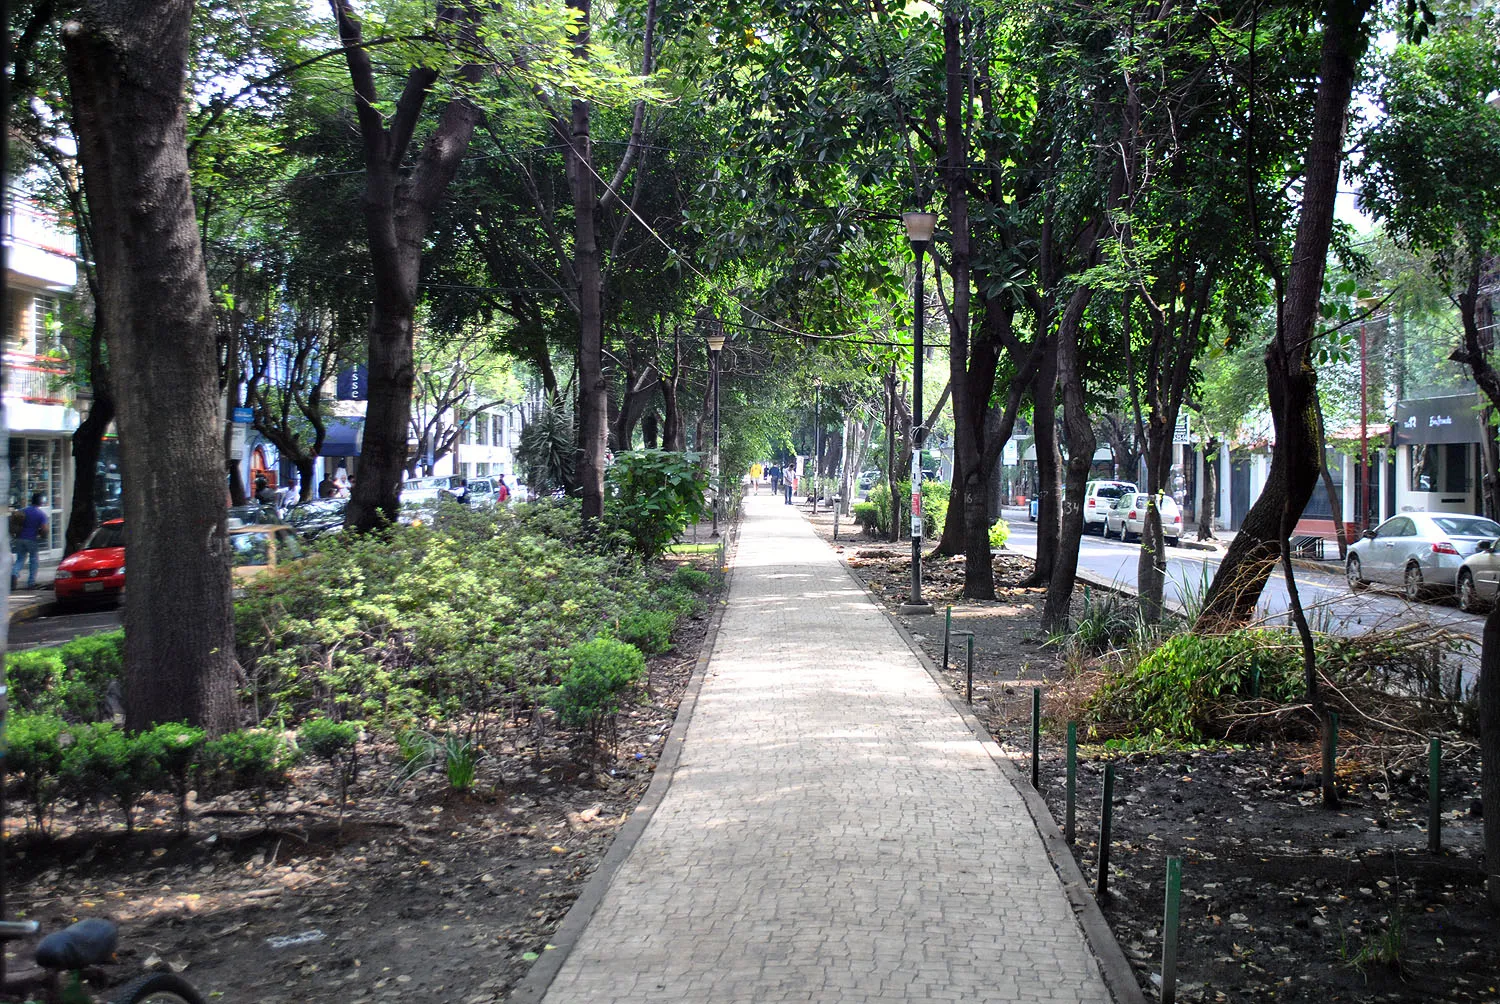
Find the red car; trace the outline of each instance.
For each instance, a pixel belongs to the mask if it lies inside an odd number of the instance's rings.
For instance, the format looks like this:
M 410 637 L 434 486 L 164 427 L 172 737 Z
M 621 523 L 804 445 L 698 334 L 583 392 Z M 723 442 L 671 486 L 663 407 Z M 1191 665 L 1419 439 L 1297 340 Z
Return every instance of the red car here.
M 57 601 L 62 604 L 76 603 L 88 599 L 118 599 L 125 586 L 124 519 L 112 519 L 103 523 L 93 534 L 82 549 L 63 559 L 57 569 L 54 588 Z

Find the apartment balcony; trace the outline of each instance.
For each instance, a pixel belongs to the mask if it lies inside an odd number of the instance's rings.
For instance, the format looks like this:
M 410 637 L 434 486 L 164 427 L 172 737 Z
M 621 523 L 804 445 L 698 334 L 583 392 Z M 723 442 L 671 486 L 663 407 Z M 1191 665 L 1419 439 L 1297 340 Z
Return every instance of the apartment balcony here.
M 5 395 L 8 401 L 19 401 L 35 405 L 69 407 L 76 397 L 72 368 L 67 360 L 48 356 L 35 356 L 7 353 L 4 358 L 7 377 Z

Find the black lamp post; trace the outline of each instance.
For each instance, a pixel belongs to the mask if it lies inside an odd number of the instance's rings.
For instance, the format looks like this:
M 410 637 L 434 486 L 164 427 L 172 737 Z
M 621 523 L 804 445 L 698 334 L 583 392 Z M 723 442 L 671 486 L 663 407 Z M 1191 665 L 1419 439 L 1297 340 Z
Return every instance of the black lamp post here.
M 921 503 L 921 455 L 924 436 L 922 407 L 924 298 L 924 254 L 932 241 L 937 219 L 936 214 L 912 210 L 901 215 L 907 234 L 915 255 L 914 312 L 913 331 L 914 349 L 913 398 L 910 437 L 912 449 L 911 480 L 911 526 L 912 548 L 910 597 L 900 608 L 902 614 L 933 614 L 933 605 L 923 600 L 921 592 L 921 554 L 923 523 Z
M 712 488 L 713 496 L 711 537 L 718 537 L 718 512 L 721 492 L 720 453 L 719 360 L 726 340 L 722 324 L 711 313 L 700 316 L 710 357 L 712 374 L 714 451 L 712 461 Z

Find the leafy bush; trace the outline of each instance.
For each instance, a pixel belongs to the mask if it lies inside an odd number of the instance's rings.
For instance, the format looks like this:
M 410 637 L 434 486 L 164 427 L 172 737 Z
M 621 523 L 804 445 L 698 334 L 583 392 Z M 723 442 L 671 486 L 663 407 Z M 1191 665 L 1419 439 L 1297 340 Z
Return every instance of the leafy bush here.
M 1256 693 L 1273 701 L 1295 700 L 1303 691 L 1301 651 L 1297 637 L 1289 631 L 1249 628 L 1219 635 L 1181 634 L 1170 638 L 1131 667 L 1123 669 L 1106 681 L 1089 702 L 1088 711 L 1094 721 L 1126 721 L 1142 733 L 1157 733 L 1165 738 L 1192 741 L 1217 733 L 1223 706 Z
M 554 401 L 541 409 L 523 426 L 516 453 L 516 462 L 521 475 L 531 490 L 544 497 L 573 483 L 576 448 L 572 414 L 560 402 Z
M 349 722 L 338 722 L 325 718 L 314 718 L 302 723 L 297 732 L 298 750 L 327 761 L 333 769 L 339 785 L 338 803 L 341 824 L 349 787 L 356 780 L 358 763 L 358 743 L 360 728 L 358 724 Z
M 152 729 L 149 735 L 162 777 L 169 786 L 177 802 L 179 826 L 185 830 L 187 826 L 187 798 L 206 739 L 206 734 L 202 729 L 183 723 L 163 723 Z
M 73 720 L 93 721 L 105 716 L 106 702 L 111 685 L 120 680 L 123 672 L 123 630 L 75 638 L 60 646 L 37 649 L 12 655 L 7 658 L 7 676 L 12 702 L 17 709 L 32 713 L 56 713 Z
M 566 646 L 613 628 L 615 621 L 651 607 L 657 584 L 637 557 L 611 540 L 584 536 L 576 502 L 461 513 L 439 527 L 400 527 L 381 534 L 342 535 L 320 546 L 320 561 L 291 567 L 237 604 L 239 658 L 254 683 L 261 715 L 297 719 L 314 712 L 338 719 L 357 719 L 392 729 L 539 700 L 557 680 Z
M 948 483 L 939 481 L 927 481 L 922 484 L 921 491 L 924 537 L 931 538 L 941 535 L 950 503 L 951 487 Z
M 685 565 L 680 565 L 674 573 L 672 581 L 673 585 L 690 590 L 700 595 L 708 593 L 713 588 L 713 578 L 710 573 Z
M 7 723 L 7 764 L 10 774 L 19 776 L 18 791 L 28 806 L 33 820 L 39 831 L 46 832 L 51 810 L 59 792 L 59 777 L 62 767 L 66 723 L 55 714 L 15 715 Z
M 1006 545 L 1011 532 L 1008 522 L 1002 518 L 997 520 L 989 529 L 988 535 L 990 546 L 993 550 L 1003 549 Z
M 671 612 L 678 619 L 693 614 L 699 607 L 700 602 L 695 592 L 690 589 L 671 583 L 656 590 L 653 596 L 653 604 L 658 609 Z
M 671 633 L 677 622 L 677 615 L 669 609 L 642 610 L 621 618 L 616 633 L 620 640 L 631 644 L 647 655 L 659 654 L 671 648 Z
M 852 516 L 855 522 L 868 534 L 875 534 L 879 529 L 881 523 L 879 507 L 872 501 L 856 502 L 852 508 Z
M 122 812 L 127 832 L 133 831 L 135 807 L 142 795 L 159 784 L 162 777 L 158 747 L 151 733 L 128 733 L 107 722 L 71 726 L 68 731 L 73 741 L 63 751 L 60 778 L 64 792 L 79 802 L 92 803 L 106 798 L 114 801 Z
M 600 637 L 570 647 L 566 654 L 569 661 L 559 684 L 549 694 L 548 703 L 565 727 L 575 729 L 588 728 L 590 735 L 596 735 L 603 720 L 619 710 L 623 695 L 638 681 L 645 671 L 644 655 L 633 645 L 609 637 Z
M 58 711 L 61 705 L 59 690 L 65 667 L 56 648 L 41 648 L 7 655 L 5 669 L 13 709 L 22 713 L 38 714 Z
M 296 752 L 278 735 L 269 731 L 249 730 L 229 733 L 207 742 L 203 749 L 200 773 L 202 786 L 209 791 L 220 792 L 248 790 L 264 795 L 268 790 L 284 786 L 291 766 L 296 762 Z
M 932 537 L 941 533 L 950 502 L 951 485 L 938 481 L 927 481 L 922 484 L 923 524 L 923 536 Z M 890 488 L 882 480 L 871 490 L 866 503 L 857 504 L 855 509 L 857 521 L 862 505 L 874 506 L 875 535 L 884 537 L 890 533 L 892 513 Z M 903 536 L 909 534 L 911 485 L 909 480 L 896 482 L 897 524 Z
M 658 557 L 676 535 L 701 516 L 705 509 L 706 476 L 693 455 L 653 449 L 643 449 L 618 454 L 607 475 L 609 493 L 606 503 L 606 520 L 611 526 L 628 534 L 636 550 L 646 558 Z

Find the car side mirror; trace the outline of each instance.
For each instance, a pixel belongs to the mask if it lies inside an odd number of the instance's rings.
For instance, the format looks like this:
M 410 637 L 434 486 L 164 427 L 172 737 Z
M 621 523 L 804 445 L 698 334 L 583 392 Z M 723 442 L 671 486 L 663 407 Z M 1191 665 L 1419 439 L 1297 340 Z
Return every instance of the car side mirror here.
M 1495 540 L 1482 540 L 1476 543 L 1476 552 L 1492 552 L 1494 548 Z
M 1374 529 L 1366 529 L 1362 534 L 1362 539 L 1374 539 L 1376 535 Z

